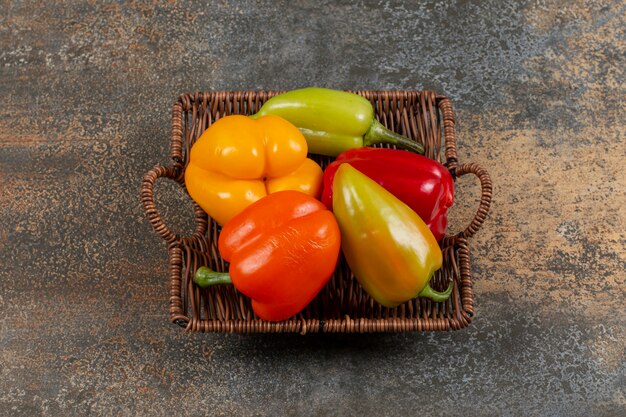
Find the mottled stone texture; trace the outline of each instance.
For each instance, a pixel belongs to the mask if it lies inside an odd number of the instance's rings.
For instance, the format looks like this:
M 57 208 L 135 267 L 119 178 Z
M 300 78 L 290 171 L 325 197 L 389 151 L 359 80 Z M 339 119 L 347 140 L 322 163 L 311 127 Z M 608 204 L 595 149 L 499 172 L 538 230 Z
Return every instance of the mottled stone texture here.
M 624 166 L 626 7 L 622 1 L 360 1 L 356 2 L 310 1 L 133 2 L 126 4 L 93 1 L 0 2 L 0 329 L 0 416 L 132 415 L 287 415 L 294 416 L 473 415 L 626 416 L 625 316 L 626 210 Z M 494 179 L 494 203 L 483 229 L 471 242 L 477 317 L 466 330 L 448 333 L 377 335 L 257 335 L 187 334 L 168 322 L 167 262 L 165 245 L 147 224 L 138 196 L 141 175 L 156 163 L 167 163 L 171 103 L 181 92 L 213 89 L 288 89 L 311 85 L 356 89 L 434 89 L 452 97 L 457 111 L 460 158 L 487 166 Z M 193 230 L 191 206 L 183 193 L 170 183 L 158 184 L 158 204 L 170 225 L 184 234 Z M 457 231 L 469 221 L 477 204 L 478 188 L 473 179 L 459 179 L 457 203 L 451 213 L 452 228 Z

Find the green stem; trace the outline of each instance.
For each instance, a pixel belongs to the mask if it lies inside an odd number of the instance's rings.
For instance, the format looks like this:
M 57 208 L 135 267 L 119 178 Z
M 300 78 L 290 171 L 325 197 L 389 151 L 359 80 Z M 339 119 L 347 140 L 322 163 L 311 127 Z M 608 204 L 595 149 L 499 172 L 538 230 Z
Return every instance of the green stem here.
M 443 292 L 439 292 L 432 289 L 428 283 L 424 289 L 418 294 L 418 297 L 423 297 L 428 298 L 436 302 L 443 302 L 448 299 L 452 292 L 453 286 L 453 282 L 450 282 L 448 288 Z
M 228 284 L 233 284 L 229 274 L 225 272 L 218 272 L 214 271 L 207 267 L 202 267 L 198 268 L 194 276 L 194 283 L 200 287 L 205 288 L 213 285 Z
M 370 146 L 379 143 L 386 143 L 395 145 L 400 148 L 422 154 L 424 154 L 424 146 L 408 138 L 390 130 L 381 124 L 378 120 L 374 119 L 374 120 L 368 131 L 364 134 L 364 146 Z

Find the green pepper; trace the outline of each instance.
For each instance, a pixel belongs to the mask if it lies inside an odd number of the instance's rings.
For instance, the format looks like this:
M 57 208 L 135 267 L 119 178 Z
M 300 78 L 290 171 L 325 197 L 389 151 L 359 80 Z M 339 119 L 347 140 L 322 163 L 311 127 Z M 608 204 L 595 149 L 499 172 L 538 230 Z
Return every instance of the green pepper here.
M 268 100 L 252 118 L 257 118 L 271 114 L 279 116 L 287 120 L 300 129 L 307 141 L 309 153 L 336 156 L 349 149 L 383 143 L 392 144 L 404 149 L 423 154 L 424 150 L 422 145 L 388 129 L 376 120 L 373 107 L 369 100 L 359 95 L 343 91 L 321 88 L 310 87 L 291 91 L 275 96 Z
M 347 163 L 342 163 L 337 170 L 333 182 L 333 210 L 341 232 L 341 246 L 347 262 L 358 281 L 367 293 L 383 306 L 394 307 L 416 297 L 425 297 L 440 303 L 448 299 L 453 288 L 452 282 L 444 292 L 438 292 L 431 288 L 429 282 L 437 269 L 441 268 L 443 259 L 441 250 L 434 236 L 422 219 L 412 209 L 374 181 Z

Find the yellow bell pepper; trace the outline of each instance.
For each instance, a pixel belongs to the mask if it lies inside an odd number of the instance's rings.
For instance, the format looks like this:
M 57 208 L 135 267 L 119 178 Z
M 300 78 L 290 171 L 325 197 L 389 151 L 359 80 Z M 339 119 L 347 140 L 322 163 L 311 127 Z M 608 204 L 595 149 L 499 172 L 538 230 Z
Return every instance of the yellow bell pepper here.
M 222 225 L 254 202 L 269 194 L 283 190 L 297 190 L 313 197 L 318 198 L 321 191 L 322 169 L 317 163 L 307 157 L 307 143 L 301 132 L 287 120 L 273 115 L 264 116 L 254 120 L 244 115 L 233 115 L 223 117 L 210 126 L 200 137 L 193 146 L 190 152 L 189 163 L 185 172 L 185 183 L 190 196 L 214 219 Z

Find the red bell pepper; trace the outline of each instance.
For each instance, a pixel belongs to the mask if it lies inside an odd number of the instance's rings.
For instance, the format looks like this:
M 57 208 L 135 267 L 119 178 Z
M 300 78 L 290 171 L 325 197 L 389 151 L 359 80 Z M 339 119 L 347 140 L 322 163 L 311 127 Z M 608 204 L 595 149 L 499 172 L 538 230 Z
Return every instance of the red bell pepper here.
M 322 201 L 327 207 L 332 208 L 333 180 L 336 172 L 341 164 L 348 163 L 359 171 L 375 181 L 400 200 L 413 209 L 428 226 L 438 242 L 445 236 L 447 225 L 446 211 L 454 202 L 454 183 L 451 175 L 445 166 L 430 158 L 407 151 L 381 148 L 362 147 L 348 150 L 339 155 L 325 170 L 323 182 Z
M 260 318 L 270 321 L 284 320 L 296 314 L 308 305 L 332 276 L 338 259 L 341 242 L 339 227 L 333 214 L 317 200 L 301 192 L 288 190 L 269 194 L 249 206 L 225 224 L 219 236 L 218 245 L 221 257 L 230 263 L 229 273 L 219 273 L 202 266 L 196 271 L 194 282 L 201 287 L 219 284 L 233 284 L 239 291 L 252 299 L 252 308 Z

